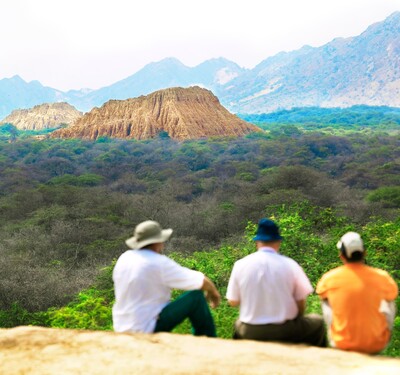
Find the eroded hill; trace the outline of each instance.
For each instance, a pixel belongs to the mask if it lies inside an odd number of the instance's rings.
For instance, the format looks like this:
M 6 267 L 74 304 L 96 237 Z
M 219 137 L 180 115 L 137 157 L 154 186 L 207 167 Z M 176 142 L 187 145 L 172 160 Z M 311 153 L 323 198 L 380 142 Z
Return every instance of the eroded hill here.
M 36 130 L 51 129 L 59 127 L 63 125 L 69 125 L 74 122 L 80 117 L 82 116 L 82 113 L 68 103 L 63 102 L 59 103 L 48 103 L 34 106 L 33 108 L 15 110 L 8 116 L 1 121 L 1 123 L 9 123 L 21 130 Z
M 196 87 L 188 88 L 171 88 L 157 91 L 149 95 L 125 100 L 112 100 L 106 103 L 102 107 L 93 109 L 80 118 L 72 126 L 53 132 L 52 137 L 67 138 L 81 138 L 94 140 L 103 136 L 117 138 L 136 139 L 140 140 L 153 138 L 162 132 L 167 133 L 173 139 L 180 140 L 206 138 L 214 136 L 240 136 L 261 130 L 257 127 L 240 119 L 222 106 L 217 97 L 208 90 Z

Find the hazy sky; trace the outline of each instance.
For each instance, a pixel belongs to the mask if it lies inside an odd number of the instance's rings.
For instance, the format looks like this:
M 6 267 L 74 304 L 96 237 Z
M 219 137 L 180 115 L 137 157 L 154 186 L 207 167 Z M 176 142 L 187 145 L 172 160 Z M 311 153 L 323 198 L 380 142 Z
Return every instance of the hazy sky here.
M 19 74 L 25 81 L 38 80 L 44 85 L 65 91 L 69 89 L 91 88 L 95 89 L 112 84 L 133 74 L 149 63 L 168 57 L 175 57 L 188 66 L 195 66 L 210 58 L 224 57 L 246 68 L 252 68 L 265 59 L 279 52 L 296 50 L 307 44 L 316 47 L 326 44 L 336 37 L 346 37 L 359 35 L 371 24 L 383 20 L 395 11 L 400 11 L 400 0 L 166 0 L 0 0 L 0 79 Z

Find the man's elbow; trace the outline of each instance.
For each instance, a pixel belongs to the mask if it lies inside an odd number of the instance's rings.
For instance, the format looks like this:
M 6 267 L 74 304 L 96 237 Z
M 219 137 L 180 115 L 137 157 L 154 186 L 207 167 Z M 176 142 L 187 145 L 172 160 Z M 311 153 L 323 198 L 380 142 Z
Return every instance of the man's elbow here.
M 230 300 L 228 300 L 228 304 L 232 307 L 236 307 L 240 305 L 240 301 Z

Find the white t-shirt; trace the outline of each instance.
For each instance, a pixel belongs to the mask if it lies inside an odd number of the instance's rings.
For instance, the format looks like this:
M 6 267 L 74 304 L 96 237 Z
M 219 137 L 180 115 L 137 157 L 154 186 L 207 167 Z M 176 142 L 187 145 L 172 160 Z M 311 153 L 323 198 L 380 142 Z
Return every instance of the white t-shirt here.
M 300 265 L 292 259 L 278 253 L 271 248 L 263 247 L 257 251 L 237 261 L 233 267 L 228 286 L 226 296 L 228 300 L 240 301 L 240 314 L 239 318 L 241 322 L 257 325 L 262 324 L 278 324 L 295 318 L 298 314 L 298 307 L 296 302 L 305 299 L 313 290 L 310 282 Z
M 129 250 L 122 254 L 117 261 L 113 273 L 115 300 L 112 313 L 114 330 L 118 332 L 154 332 L 157 318 L 161 311 L 170 301 L 172 289 L 190 290 L 201 289 L 205 276 L 200 272 L 183 267 L 168 257 L 150 250 L 140 250 Z

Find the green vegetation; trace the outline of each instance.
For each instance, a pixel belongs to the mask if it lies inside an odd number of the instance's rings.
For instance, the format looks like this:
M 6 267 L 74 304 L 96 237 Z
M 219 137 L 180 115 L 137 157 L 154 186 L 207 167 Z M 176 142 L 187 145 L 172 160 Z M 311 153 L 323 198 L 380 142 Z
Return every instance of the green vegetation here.
M 367 200 L 371 202 L 380 202 L 386 207 L 400 208 L 400 186 L 388 186 L 379 188 L 368 194 Z
M 321 275 L 330 269 L 341 264 L 335 245 L 339 236 L 346 230 L 356 230 L 362 232 L 368 253 L 368 263 L 373 266 L 396 270 L 391 272 L 392 276 L 399 280 L 400 255 L 398 251 L 400 243 L 400 219 L 388 222 L 372 221 L 361 227 L 352 225 L 348 218 L 339 217 L 330 208 L 322 209 L 312 206 L 304 201 L 300 206 L 286 207 L 276 207 L 274 214 L 269 215 L 279 222 L 285 239 L 280 252 L 297 260 L 303 267 L 315 286 Z M 14 314 L 15 324 L 37 324 L 60 328 L 73 328 L 103 330 L 112 330 L 111 308 L 113 301 L 113 287 L 111 279 L 113 263 L 101 271 L 94 286 L 78 293 L 74 300 L 64 307 L 49 309 L 45 312 L 31 314 L 14 306 L 10 311 Z M 193 252 L 190 256 L 177 252 L 168 253 L 169 255 L 184 266 L 204 272 L 210 276 L 224 296 L 232 266 L 236 260 L 254 251 L 255 247 L 252 239 L 257 225 L 249 221 L 244 235 L 239 242 L 234 245 L 224 244 L 215 250 Z M 233 324 L 238 315 L 237 309 L 229 307 L 224 300 L 221 305 L 213 311 L 219 337 L 231 338 Z M 397 316 L 392 340 L 390 345 L 383 354 L 391 356 L 399 356 L 400 330 L 400 317 Z M 313 294 L 308 301 L 308 312 L 321 313 L 319 298 Z M 190 333 L 189 322 L 176 329 L 177 333 Z M 0 317 L 3 326 L 7 326 L 7 321 Z
M 0 139 L 7 139 L 13 141 L 14 141 L 18 138 L 27 138 L 33 136 L 39 136 L 43 135 L 43 136 L 47 135 L 56 129 L 53 128 L 45 129 L 39 131 L 37 130 L 26 130 L 24 131 L 20 130 L 12 124 L 8 123 L 7 123 L 0 125 Z
M 56 327 L 111 330 L 111 308 L 114 296 L 111 275 L 114 262 L 125 249 L 124 240 L 132 235 L 133 228 L 138 222 L 148 219 L 158 220 L 163 227 L 174 227 L 174 234 L 167 244 L 166 252 L 185 266 L 203 271 L 210 276 L 224 295 L 233 261 L 253 251 L 254 246 L 250 239 L 259 218 L 266 216 L 276 218 L 286 238 L 281 252 L 294 258 L 303 266 L 314 285 L 325 271 L 340 264 L 335 245 L 338 239 L 347 230 L 357 230 L 363 235 L 368 251 L 368 263 L 386 270 L 399 282 L 400 278 L 400 223 L 399 219 L 400 157 L 400 137 L 395 128 L 398 124 L 394 118 L 389 129 L 386 123 L 368 124 L 368 131 L 354 131 L 357 126 L 333 125 L 314 131 L 307 125 L 286 123 L 267 132 L 236 139 L 217 138 L 206 140 L 175 142 L 164 136 L 148 141 L 131 141 L 103 138 L 95 142 L 76 140 L 33 139 L 8 127 L 0 129 L 0 303 L 0 328 L 28 324 Z M 213 311 L 220 337 L 230 338 L 237 311 L 224 303 Z M 400 356 L 400 319 L 398 316 L 392 342 L 385 355 Z M 309 311 L 320 312 L 319 299 L 314 294 L 308 301 Z M 184 325 L 177 331 L 188 332 L 188 326 Z
M 320 130 L 326 133 L 338 134 L 351 131 L 366 131 L 375 130 L 379 126 L 380 131 L 393 131 L 398 133 L 400 122 L 400 108 L 381 106 L 374 107 L 363 105 L 357 105 L 347 108 L 330 108 L 310 107 L 296 108 L 289 110 L 282 110 L 266 114 L 240 115 L 240 117 L 259 126 L 264 129 L 275 132 L 285 132 L 295 129 L 299 132 L 299 128 L 304 131 L 313 131 Z

